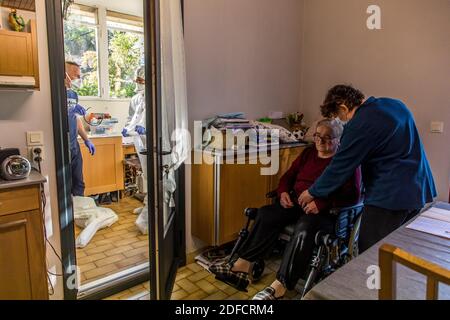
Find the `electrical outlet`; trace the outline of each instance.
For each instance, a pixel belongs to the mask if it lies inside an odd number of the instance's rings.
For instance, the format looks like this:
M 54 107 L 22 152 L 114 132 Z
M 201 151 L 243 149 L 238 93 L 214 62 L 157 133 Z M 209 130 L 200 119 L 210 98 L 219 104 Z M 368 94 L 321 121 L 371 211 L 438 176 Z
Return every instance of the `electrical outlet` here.
M 432 133 L 438 133 L 442 134 L 444 131 L 444 122 L 434 121 L 435 122 L 431 122 L 430 128 Z
M 41 157 L 41 164 L 45 159 L 45 151 L 43 146 L 35 146 L 31 147 L 28 147 L 28 155 L 30 162 L 31 163 L 37 165 L 38 163 L 35 159 L 37 156 Z

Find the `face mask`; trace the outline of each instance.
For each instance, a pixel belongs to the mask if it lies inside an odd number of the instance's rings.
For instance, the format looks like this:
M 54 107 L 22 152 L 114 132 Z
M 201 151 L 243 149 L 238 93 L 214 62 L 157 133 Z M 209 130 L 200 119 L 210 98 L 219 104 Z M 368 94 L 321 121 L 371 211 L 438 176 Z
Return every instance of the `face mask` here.
M 71 81 L 70 82 L 71 86 L 75 87 L 75 89 L 80 88 L 82 84 L 82 83 L 81 79 L 74 79 L 74 80 L 70 78 L 70 76 L 66 73 L 67 78 Z
M 344 121 L 342 120 L 338 117 L 335 118 L 335 119 L 337 123 L 338 123 L 343 126 L 345 126 L 348 122 L 348 120 Z
M 144 92 L 145 90 L 145 84 L 137 83 L 136 86 L 136 91 L 139 92 Z

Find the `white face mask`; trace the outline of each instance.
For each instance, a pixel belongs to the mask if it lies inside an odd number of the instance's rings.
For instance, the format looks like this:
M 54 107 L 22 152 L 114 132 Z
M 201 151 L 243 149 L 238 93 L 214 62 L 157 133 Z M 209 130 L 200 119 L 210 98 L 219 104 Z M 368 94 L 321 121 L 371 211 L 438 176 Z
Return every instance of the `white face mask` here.
M 140 93 L 145 91 L 145 84 L 137 83 L 136 86 L 136 91 Z
M 348 120 L 344 121 L 342 120 L 338 117 L 335 118 L 336 122 L 337 122 L 343 126 L 345 126 L 348 122 Z
M 71 81 L 70 82 L 71 87 L 75 87 L 75 89 L 80 88 L 82 84 L 82 80 L 80 79 L 74 79 L 74 80 L 70 78 L 70 76 L 66 73 L 67 78 Z

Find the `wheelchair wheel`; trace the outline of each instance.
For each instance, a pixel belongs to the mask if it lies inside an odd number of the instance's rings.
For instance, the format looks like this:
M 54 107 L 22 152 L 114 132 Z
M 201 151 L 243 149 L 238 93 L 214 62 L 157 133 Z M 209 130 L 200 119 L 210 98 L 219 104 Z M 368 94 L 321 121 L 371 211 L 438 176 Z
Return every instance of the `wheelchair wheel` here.
M 253 265 L 253 266 L 251 274 L 252 278 L 253 281 L 257 281 L 261 279 L 263 273 L 265 268 L 265 264 L 264 260 L 257 260 Z

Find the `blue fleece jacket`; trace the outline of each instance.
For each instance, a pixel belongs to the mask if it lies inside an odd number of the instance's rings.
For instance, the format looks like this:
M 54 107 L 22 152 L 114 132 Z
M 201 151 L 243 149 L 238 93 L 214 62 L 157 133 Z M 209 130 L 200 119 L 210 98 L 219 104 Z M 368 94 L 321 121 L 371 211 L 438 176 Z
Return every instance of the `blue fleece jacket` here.
M 310 194 L 317 198 L 325 198 L 342 185 L 351 177 L 357 167 L 361 164 L 363 183 L 365 190 L 365 204 L 391 210 L 404 210 L 421 208 L 427 203 L 432 202 L 436 194 L 436 190 L 431 170 L 412 115 L 404 103 L 396 99 L 371 97 L 357 109 L 354 116 L 345 127 L 341 140 L 340 148 L 330 164 L 321 176 L 309 190 Z

